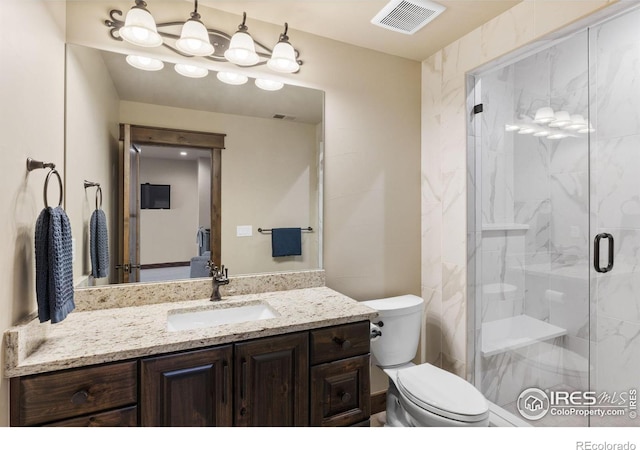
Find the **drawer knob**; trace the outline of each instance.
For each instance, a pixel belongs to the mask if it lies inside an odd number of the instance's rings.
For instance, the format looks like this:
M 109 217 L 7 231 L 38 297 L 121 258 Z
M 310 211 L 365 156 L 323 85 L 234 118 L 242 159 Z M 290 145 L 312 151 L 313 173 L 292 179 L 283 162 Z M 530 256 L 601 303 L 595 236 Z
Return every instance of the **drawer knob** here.
M 87 391 L 85 390 L 81 390 L 75 393 L 74 393 L 72 397 L 71 398 L 71 402 L 75 405 L 82 405 L 86 403 L 87 403 L 89 395 Z
M 343 339 L 338 337 L 334 337 L 333 340 L 336 344 L 340 345 L 343 350 L 345 350 L 350 349 L 352 345 L 350 341 L 347 339 Z
M 346 403 L 350 401 L 351 399 L 351 394 L 348 393 L 348 392 L 344 392 L 340 394 L 340 398 L 343 403 Z

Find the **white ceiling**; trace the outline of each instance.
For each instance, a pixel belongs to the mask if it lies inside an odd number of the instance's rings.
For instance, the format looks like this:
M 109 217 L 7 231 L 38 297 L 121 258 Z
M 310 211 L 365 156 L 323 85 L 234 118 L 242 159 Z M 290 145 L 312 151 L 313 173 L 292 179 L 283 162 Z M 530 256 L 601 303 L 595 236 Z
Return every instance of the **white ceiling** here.
M 351 44 L 418 61 L 423 61 L 437 51 L 514 6 L 522 0 L 435 0 L 447 9 L 414 35 L 407 35 L 385 29 L 370 23 L 371 19 L 387 4 L 389 0 L 265 0 L 239 1 L 201 0 L 199 4 L 240 15 L 246 11 L 248 26 L 251 18 L 278 25 L 288 22 L 290 30 L 299 30 Z M 294 45 L 294 33 L 289 32 Z

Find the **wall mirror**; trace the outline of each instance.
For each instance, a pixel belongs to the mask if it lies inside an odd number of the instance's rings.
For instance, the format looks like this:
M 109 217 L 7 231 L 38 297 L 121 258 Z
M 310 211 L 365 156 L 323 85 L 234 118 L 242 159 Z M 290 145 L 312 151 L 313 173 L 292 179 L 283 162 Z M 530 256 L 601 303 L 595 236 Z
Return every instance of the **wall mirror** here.
M 170 64 L 155 72 L 139 70 L 126 63 L 125 55 L 68 43 L 66 75 L 66 146 L 65 183 L 68 187 L 65 200 L 74 236 L 74 281 L 78 287 L 121 282 L 118 254 L 118 239 L 124 225 L 118 213 L 122 178 L 119 170 L 125 150 L 120 131 L 125 124 L 168 129 L 223 134 L 225 148 L 221 150 L 220 188 L 221 202 L 221 261 L 233 275 L 313 269 L 321 268 L 322 208 L 322 167 L 324 92 L 287 84 L 280 91 L 266 91 L 258 88 L 250 81 L 244 85 L 229 85 L 218 81 L 214 71 L 204 78 L 194 79 L 179 75 Z M 203 276 L 192 273 L 192 259 L 201 255 L 211 217 L 211 152 L 186 145 L 134 145 L 130 150 L 138 153 L 139 169 L 130 175 L 139 197 L 143 188 L 161 194 L 169 189 L 170 198 L 166 208 L 145 206 L 136 212 L 139 223 L 138 245 L 140 250 L 139 273 L 131 281 L 163 281 Z M 95 206 L 96 188 L 84 188 L 85 181 L 101 184 L 101 204 L 107 218 L 109 234 L 110 275 L 103 278 L 91 278 L 89 221 Z M 272 257 L 270 229 L 281 227 L 312 228 L 302 233 L 302 256 Z

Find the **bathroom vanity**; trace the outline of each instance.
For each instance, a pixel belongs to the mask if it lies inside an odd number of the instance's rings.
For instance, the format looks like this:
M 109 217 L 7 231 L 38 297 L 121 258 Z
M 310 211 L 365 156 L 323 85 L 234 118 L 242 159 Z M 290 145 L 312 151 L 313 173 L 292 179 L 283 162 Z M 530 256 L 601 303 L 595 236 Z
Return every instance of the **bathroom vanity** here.
M 165 302 L 74 312 L 64 321 L 57 325 L 37 324 L 37 318 L 5 332 L 7 356 L 5 373 L 10 377 L 11 426 L 368 426 L 370 411 L 369 320 L 377 316 L 375 311 L 324 286 L 230 296 L 219 302 L 211 302 L 207 299 Z M 232 312 L 263 304 L 274 312 L 275 317 L 254 319 L 213 325 L 196 321 L 182 329 L 168 327 L 169 317 L 195 313 L 197 321 L 212 311 Z

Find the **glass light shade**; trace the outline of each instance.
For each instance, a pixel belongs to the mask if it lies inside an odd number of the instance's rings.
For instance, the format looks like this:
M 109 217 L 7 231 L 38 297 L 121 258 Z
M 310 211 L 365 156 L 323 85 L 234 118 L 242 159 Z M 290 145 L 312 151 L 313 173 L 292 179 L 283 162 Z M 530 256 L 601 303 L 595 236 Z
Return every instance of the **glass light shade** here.
M 243 66 L 249 66 L 257 64 L 259 61 L 259 57 L 255 50 L 255 45 L 251 36 L 247 32 L 239 31 L 233 35 L 228 48 L 225 52 L 224 55 L 227 60 L 235 64 Z
M 143 56 L 135 55 L 128 55 L 126 58 L 126 62 L 132 66 L 138 69 L 150 71 L 156 71 L 160 70 L 164 67 L 164 63 L 160 60 Z
M 181 36 L 176 42 L 176 47 L 183 53 L 195 56 L 207 56 L 214 53 L 214 48 L 209 39 L 209 35 L 207 30 L 203 23 L 197 20 L 190 19 L 182 26 Z
M 530 127 L 524 126 L 518 131 L 518 134 L 524 135 L 533 134 L 536 132 L 536 129 Z
M 534 119 L 534 123 L 549 123 L 555 120 L 555 115 L 553 109 L 549 107 L 542 107 L 537 110 Z
M 545 137 L 550 135 L 550 131 L 549 131 L 542 129 L 538 131 L 536 131 L 533 135 L 533 136 L 538 137 Z
M 546 137 L 551 140 L 559 140 L 568 137 L 568 135 L 563 133 L 555 132 Z
M 208 74 L 208 70 L 204 68 L 187 64 L 175 64 L 175 71 L 184 76 L 192 78 L 200 78 L 204 77 Z
M 269 91 L 276 91 L 282 89 L 284 85 L 284 83 L 277 81 L 273 80 L 261 79 L 256 79 L 255 84 L 258 88 Z
M 514 131 L 518 131 L 520 128 L 520 126 L 513 124 L 506 124 L 505 127 L 505 131 L 509 131 L 507 132 Z
M 579 134 L 586 134 L 594 132 L 595 130 L 590 122 L 588 125 L 586 124 L 582 127 L 577 130 Z
M 248 81 L 248 77 L 242 74 L 237 73 L 233 72 L 217 72 L 217 78 L 222 82 L 232 85 L 240 85 L 244 84 Z
M 299 65 L 296 60 L 295 55 L 295 51 L 292 45 L 287 42 L 279 42 L 273 49 L 271 57 L 267 63 L 267 66 L 274 71 L 285 73 L 293 73 L 299 70 Z
M 566 111 L 559 111 L 555 113 L 555 120 L 550 123 L 549 124 L 550 127 L 557 128 L 562 128 L 566 126 L 571 124 L 571 118 L 570 114 Z
M 162 45 L 163 41 L 161 36 L 158 34 L 155 22 L 150 13 L 145 9 L 134 7 L 128 12 L 125 20 L 125 24 L 119 31 L 119 35 L 126 41 L 133 44 L 145 47 L 156 47 Z
M 565 127 L 566 129 L 573 130 L 578 130 L 584 128 L 588 126 L 586 121 L 582 115 L 577 114 L 575 115 L 571 115 L 571 124 Z

